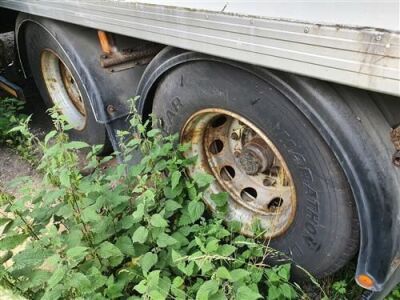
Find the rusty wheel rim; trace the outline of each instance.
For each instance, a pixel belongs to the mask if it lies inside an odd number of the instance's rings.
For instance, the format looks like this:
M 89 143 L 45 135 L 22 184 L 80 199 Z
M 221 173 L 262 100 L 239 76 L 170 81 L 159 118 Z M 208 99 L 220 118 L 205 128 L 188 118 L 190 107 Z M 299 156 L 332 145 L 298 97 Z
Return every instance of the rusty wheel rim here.
M 292 177 L 285 161 L 279 151 L 268 137 L 252 123 L 238 114 L 222 109 L 205 109 L 196 113 L 189 118 L 181 132 L 181 142 L 191 144 L 190 149 L 186 152 L 187 157 L 198 156 L 196 163 L 188 168 L 188 175 L 190 176 L 197 172 L 206 172 L 213 175 L 216 179 L 204 194 L 204 200 L 212 210 L 216 210 L 215 203 L 210 199 L 213 193 L 225 192 L 229 193 L 227 221 L 239 221 L 242 225 L 242 233 L 250 236 L 254 235 L 252 229 L 256 221 L 262 229 L 262 234 L 266 239 L 278 236 L 285 232 L 293 222 L 296 208 L 296 195 Z
M 51 50 L 47 49 L 41 53 L 41 69 L 43 78 L 50 98 L 54 105 L 57 106 L 60 111 L 66 118 L 69 124 L 76 130 L 81 131 L 86 127 L 87 119 L 87 114 L 82 95 L 77 82 L 69 69 L 57 54 Z

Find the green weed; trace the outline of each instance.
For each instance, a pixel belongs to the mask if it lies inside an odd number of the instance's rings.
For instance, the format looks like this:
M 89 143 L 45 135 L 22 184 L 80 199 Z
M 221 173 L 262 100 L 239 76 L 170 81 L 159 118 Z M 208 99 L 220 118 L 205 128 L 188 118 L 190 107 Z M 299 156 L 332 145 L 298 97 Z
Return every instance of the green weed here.
M 28 160 L 32 160 L 32 136 L 29 131 L 28 127 L 31 117 L 22 113 L 25 103 L 26 102 L 13 98 L 0 98 L 0 145 L 6 145 L 17 150 L 22 157 Z
M 400 299 L 400 285 L 398 285 L 385 300 L 396 300 Z
M 105 170 L 97 167 L 113 158 L 108 156 L 100 160 L 96 156 L 98 148 L 93 146 L 87 157 L 87 168 L 95 170 L 88 176 L 82 176 L 77 151 L 91 148 L 83 142 L 69 141 L 65 131 L 65 120 L 53 110 L 52 114 L 57 130 L 50 132 L 42 142 L 30 137 L 44 154 L 39 166 L 44 175 L 43 186 L 39 189 L 28 184 L 21 185 L 20 190 L 23 196 L 17 199 L 5 197 L 6 204 L 0 222 L 3 227 L 3 236 L 0 240 L 1 260 L 0 277 L 1 284 L 30 299 L 194 299 L 198 300 L 215 299 L 303 299 L 307 298 L 299 286 L 290 282 L 290 264 L 272 267 L 264 264 L 266 256 L 275 254 L 262 241 L 258 242 L 239 234 L 240 224 L 224 222 L 228 194 L 217 194 L 212 197 L 219 211 L 212 216 L 202 201 L 202 194 L 213 179 L 211 175 L 198 173 L 191 180 L 184 176 L 185 168 L 197 158 L 185 158 L 184 153 L 189 145 L 176 145 L 177 136 L 163 137 L 158 129 L 147 130 L 149 123 L 143 124 L 137 116 L 132 119 L 131 124 L 140 135 L 130 139 L 127 132 L 120 134 L 126 140 L 121 147 L 123 160 L 121 164 Z M 129 164 L 139 150 L 143 157 L 137 165 Z M 26 124 L 21 124 L 19 130 L 27 130 Z M 23 250 L 10 252 L 18 247 Z

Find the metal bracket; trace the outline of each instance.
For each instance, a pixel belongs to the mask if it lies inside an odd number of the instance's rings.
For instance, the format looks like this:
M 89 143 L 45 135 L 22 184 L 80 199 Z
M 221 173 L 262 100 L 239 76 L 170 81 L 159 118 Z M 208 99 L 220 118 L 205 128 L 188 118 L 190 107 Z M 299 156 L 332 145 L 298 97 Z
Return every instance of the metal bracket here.
M 135 67 L 137 65 L 143 65 L 148 64 L 157 53 L 161 51 L 164 47 L 163 45 L 149 42 L 142 43 L 138 45 L 136 40 L 135 46 L 133 48 L 131 43 L 125 46 L 117 44 L 117 40 L 114 34 L 102 31 L 98 31 L 98 38 L 103 53 L 100 57 L 100 63 L 103 68 L 107 69 L 111 72 L 116 72 Z
M 164 47 L 156 44 L 149 48 L 139 50 L 129 49 L 124 50 L 120 51 L 111 52 L 110 54 L 102 54 L 100 61 L 102 68 L 107 68 L 128 63 L 141 64 L 145 64 L 149 63 L 154 56 Z

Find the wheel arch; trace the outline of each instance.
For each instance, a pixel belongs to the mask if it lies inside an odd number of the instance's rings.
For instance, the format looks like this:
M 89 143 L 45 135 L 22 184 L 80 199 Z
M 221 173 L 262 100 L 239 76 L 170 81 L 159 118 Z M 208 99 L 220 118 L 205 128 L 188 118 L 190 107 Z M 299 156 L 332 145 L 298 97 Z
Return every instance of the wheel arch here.
M 86 93 L 89 97 L 90 104 L 98 123 L 104 123 L 106 119 L 106 112 L 103 105 L 101 92 L 98 88 L 93 79 L 91 72 L 83 61 L 75 61 L 72 55 L 69 55 L 68 51 L 64 46 L 59 43 L 58 38 L 62 35 L 74 34 L 74 30 L 69 31 L 61 29 L 62 23 L 48 19 L 30 15 L 25 13 L 21 13 L 17 16 L 15 33 L 16 37 L 16 46 L 17 48 L 19 61 L 25 78 L 31 77 L 31 69 L 30 71 L 27 55 L 27 49 L 25 46 L 25 30 L 29 24 L 34 24 L 41 27 L 43 29 L 54 38 L 60 48 L 72 63 L 72 66 L 82 83 Z M 77 68 L 78 65 L 79 71 Z
M 28 15 L 24 13 L 19 13 L 16 19 L 15 26 L 15 41 L 17 52 L 18 57 L 21 69 L 25 78 L 28 78 L 30 75 L 30 70 L 27 58 L 27 48 L 26 47 L 21 46 L 25 44 L 25 30 L 29 22 L 30 23 L 35 23 L 39 25 L 41 25 L 39 23 L 34 20 L 29 18 L 29 15 Z
M 371 290 L 381 290 L 396 268 L 394 263 L 399 256 L 400 241 L 398 229 L 400 225 L 400 195 L 397 190 L 400 185 L 400 176 L 391 163 L 391 155 L 394 150 L 389 138 L 389 124 L 373 102 L 368 97 L 365 91 L 298 76 L 277 71 L 272 71 L 194 52 L 168 47 L 157 55 L 149 65 L 142 77 L 136 93 L 139 98 L 137 105 L 138 112 L 146 118 L 151 112 L 152 100 L 157 84 L 165 74 L 181 64 L 203 60 L 228 64 L 261 78 L 266 79 L 287 96 L 296 107 L 302 112 L 318 131 L 332 150 L 345 173 L 351 187 L 356 204 L 360 225 L 360 247 L 356 275 L 366 274 L 374 279 L 374 286 L 370 287 Z M 373 128 L 377 123 L 379 128 Z

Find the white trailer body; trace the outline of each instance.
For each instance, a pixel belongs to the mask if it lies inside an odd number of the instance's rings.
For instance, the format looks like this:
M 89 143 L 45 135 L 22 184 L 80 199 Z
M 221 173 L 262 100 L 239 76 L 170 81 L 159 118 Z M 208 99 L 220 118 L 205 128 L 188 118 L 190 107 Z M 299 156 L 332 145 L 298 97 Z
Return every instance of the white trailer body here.
M 74 0 L 69 1 L 1 0 L 0 6 L 32 14 L 146 40 L 262 66 L 394 95 L 400 95 L 400 30 L 399 13 L 400 9 L 398 1 L 227 1 L 136 1 L 110 0 L 96 1 Z

